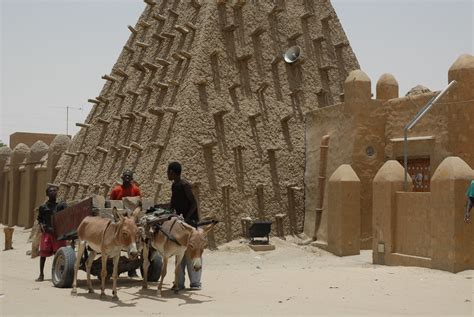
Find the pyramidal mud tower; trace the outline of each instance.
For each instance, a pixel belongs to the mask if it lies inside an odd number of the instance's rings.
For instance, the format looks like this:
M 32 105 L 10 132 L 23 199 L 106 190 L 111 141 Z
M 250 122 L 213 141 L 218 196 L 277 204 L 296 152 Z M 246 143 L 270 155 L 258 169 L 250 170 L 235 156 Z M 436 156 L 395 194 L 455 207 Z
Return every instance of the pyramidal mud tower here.
M 198 200 L 201 217 L 215 217 L 223 223 L 216 231 L 217 241 L 231 240 L 241 234 L 240 218 L 248 216 L 254 219 L 271 219 L 278 214 L 283 214 L 286 233 L 302 232 L 304 215 L 304 114 L 308 111 L 338 103 L 343 99 L 343 84 L 349 72 L 360 67 L 330 1 L 322 0 L 275 1 L 251 0 L 188 0 L 145 0 L 146 8 L 135 26 L 128 26 L 131 34 L 110 74 L 104 75 L 105 84 L 98 97 L 89 100 L 93 107 L 85 122 L 76 124 L 82 128 L 59 163 L 62 167 L 56 179 L 64 199 L 78 199 L 94 193 L 106 196 L 124 169 L 132 169 L 145 197 L 161 202 L 169 201 L 171 183 L 166 178 L 166 166 L 175 159 L 183 164 L 183 176 L 191 181 Z M 293 46 L 301 47 L 301 57 L 295 63 L 286 63 L 282 55 Z

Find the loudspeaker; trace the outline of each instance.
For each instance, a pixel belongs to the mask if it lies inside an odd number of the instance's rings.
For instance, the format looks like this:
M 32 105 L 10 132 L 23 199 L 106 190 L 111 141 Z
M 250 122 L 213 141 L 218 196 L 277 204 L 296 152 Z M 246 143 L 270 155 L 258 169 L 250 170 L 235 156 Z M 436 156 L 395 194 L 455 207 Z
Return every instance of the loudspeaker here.
M 299 46 L 293 46 L 288 49 L 283 56 L 284 59 L 286 63 L 290 64 L 295 62 L 300 58 L 301 54 L 301 50 Z

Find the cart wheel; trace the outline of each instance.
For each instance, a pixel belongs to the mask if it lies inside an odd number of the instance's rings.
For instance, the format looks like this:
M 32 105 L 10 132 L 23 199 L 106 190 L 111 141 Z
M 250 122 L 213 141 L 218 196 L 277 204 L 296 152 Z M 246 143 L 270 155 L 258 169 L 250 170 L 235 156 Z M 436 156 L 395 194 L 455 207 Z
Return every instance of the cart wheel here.
M 54 286 L 60 288 L 68 288 L 72 286 L 74 275 L 74 270 L 76 255 L 74 249 L 70 247 L 61 247 L 55 254 L 52 266 L 52 281 Z
M 148 270 L 148 282 L 157 282 L 159 279 L 161 275 L 162 264 L 162 259 L 160 255 L 156 252 L 153 258 L 150 262 L 150 264 Z M 140 270 L 142 277 L 144 276 L 143 269 L 143 265 L 142 267 L 141 265 Z

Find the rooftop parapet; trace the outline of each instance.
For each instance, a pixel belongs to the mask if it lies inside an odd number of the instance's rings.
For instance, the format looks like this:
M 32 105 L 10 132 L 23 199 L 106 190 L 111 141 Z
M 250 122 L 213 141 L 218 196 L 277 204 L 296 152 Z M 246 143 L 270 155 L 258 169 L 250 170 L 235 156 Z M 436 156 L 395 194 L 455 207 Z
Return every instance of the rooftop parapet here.
M 49 148 L 47 144 L 40 140 L 38 140 L 38 141 L 34 143 L 30 149 L 30 150 L 27 155 L 27 162 L 37 162 L 41 160 L 48 152 Z
M 349 75 L 344 83 L 345 99 L 346 102 L 356 101 L 365 101 L 370 100 L 372 95 L 371 88 L 371 81 L 367 74 L 361 70 L 353 70 Z
M 23 162 L 28 154 L 30 149 L 29 148 L 26 144 L 22 143 L 19 143 L 13 150 L 12 157 L 11 155 L 11 160 L 10 164 L 13 165 L 19 164 Z
M 399 85 L 397 81 L 393 75 L 392 74 L 384 73 L 379 79 L 376 86 L 376 99 L 383 100 L 394 99 L 399 97 Z
M 12 154 L 12 150 L 8 147 L 6 146 L 4 147 L 0 147 L 0 166 L 1 166 L 7 162 L 10 158 Z

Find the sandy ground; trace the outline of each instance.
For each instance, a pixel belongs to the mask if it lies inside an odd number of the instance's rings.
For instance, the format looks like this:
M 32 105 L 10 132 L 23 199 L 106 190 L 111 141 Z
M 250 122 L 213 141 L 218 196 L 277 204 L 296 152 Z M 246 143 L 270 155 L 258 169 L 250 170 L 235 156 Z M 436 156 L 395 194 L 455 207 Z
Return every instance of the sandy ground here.
M 44 315 L 77 316 L 111 315 L 116 316 L 152 315 L 215 316 L 239 315 L 244 316 L 266 316 L 335 315 L 339 316 L 360 315 L 384 316 L 389 315 L 412 315 L 445 316 L 458 315 L 473 316 L 473 270 L 456 274 L 420 268 L 379 266 L 371 264 L 371 252 L 364 251 L 358 256 L 340 258 L 311 246 L 297 246 L 292 238 L 285 241 L 276 238 L 271 241 L 277 246 L 275 251 L 256 253 L 238 240 L 220 247 L 218 251 L 206 251 L 204 259 L 203 289 L 199 291 L 184 290 L 178 295 L 169 290 L 173 275 L 168 275 L 165 281 L 166 290 L 163 297 L 156 297 L 156 283 L 151 283 L 152 289 L 141 291 L 141 279 L 122 276 L 118 282 L 120 300 L 116 302 L 111 301 L 111 283 L 107 284 L 107 300 L 99 299 L 100 285 L 94 277 L 95 294 L 88 294 L 85 285 L 86 273 L 81 271 L 77 297 L 72 297 L 69 289 L 60 289 L 53 287 L 50 278 L 52 258 L 48 259 L 46 265 L 46 281 L 39 283 L 34 281 L 38 274 L 39 260 L 24 255 L 31 246 L 26 242 L 30 231 L 16 228 L 14 236 L 14 250 L 0 251 L 0 316 Z M 0 244 L 3 250 L 4 242 L 3 229 Z

